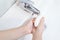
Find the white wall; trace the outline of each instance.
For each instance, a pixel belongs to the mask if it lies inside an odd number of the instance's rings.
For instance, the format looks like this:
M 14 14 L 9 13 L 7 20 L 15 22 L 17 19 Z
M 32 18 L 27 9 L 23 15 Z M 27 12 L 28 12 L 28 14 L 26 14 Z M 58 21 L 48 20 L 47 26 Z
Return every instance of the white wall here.
M 34 2 L 38 2 L 36 3 L 37 4 L 37 6 L 41 12 L 42 15 L 44 15 L 46 17 L 46 25 L 47 25 L 47 27 L 46 30 L 44 31 L 44 33 L 43 33 L 43 40 L 60 40 L 60 0 L 41 0 L 40 1 L 39 0 Z M 24 21 L 21 22 L 21 20 L 26 20 L 26 18 L 29 18 L 31 15 L 28 14 L 25 14 L 25 16 L 23 16 L 23 18 L 22 18 L 22 15 L 24 15 L 24 13 L 22 14 L 19 12 L 20 10 L 19 8 L 16 7 L 15 8 L 12 8 L 12 10 L 10 10 L 11 11 L 6 13 L 2 18 L 0 18 L 0 25 L 1 27 L 0 28 L 1 31 L 2 29 L 9 29 L 9 28 L 14 28 L 15 26 L 19 26 L 20 25 L 20 22 L 22 24 L 22 22 L 24 22 Z M 26 37 L 25 38 L 27 38 L 26 40 L 29 40 L 31 38 L 29 35 L 28 38 Z M 10 13 L 12 10 L 15 10 L 12 13 Z M 39 3 L 38 5 L 37 3 Z M 29 15 L 28 17 L 27 15 Z M 41 4 L 39 5 L 39 4 Z M 19 13 L 17 14 L 17 13 Z M 15 18 L 13 19 L 13 18 Z M 17 9 L 16 9 L 17 8 Z M 22 11 L 21 11 L 22 12 Z M 14 15 L 14 16 L 13 16 Z M 21 18 L 20 17 L 21 17 Z M 25 18 L 25 19 L 24 19 Z
M 47 28 L 44 35 L 44 40 L 60 40 L 60 0 L 50 0 L 46 2 L 48 2 L 47 6 L 48 4 L 48 10 L 46 14 L 45 13 L 47 20 Z
M 10 9 L 11 5 L 17 0 L 0 0 L 0 16 L 2 16 L 8 9 L 9 7 Z

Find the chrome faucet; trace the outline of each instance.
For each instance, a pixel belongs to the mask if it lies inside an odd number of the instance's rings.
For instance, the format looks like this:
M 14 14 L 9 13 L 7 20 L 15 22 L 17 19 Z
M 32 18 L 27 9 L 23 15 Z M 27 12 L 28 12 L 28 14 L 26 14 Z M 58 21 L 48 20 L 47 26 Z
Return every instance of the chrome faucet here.
M 18 0 L 18 5 L 23 9 L 28 12 L 32 13 L 33 16 L 35 14 L 38 15 L 40 14 L 40 12 L 37 8 L 32 5 L 35 3 L 30 0 Z

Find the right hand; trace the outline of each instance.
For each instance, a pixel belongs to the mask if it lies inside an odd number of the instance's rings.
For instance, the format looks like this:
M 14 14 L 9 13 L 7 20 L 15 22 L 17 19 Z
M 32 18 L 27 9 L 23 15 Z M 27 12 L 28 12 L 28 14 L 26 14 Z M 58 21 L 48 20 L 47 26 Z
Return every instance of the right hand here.
M 32 35 L 33 34 L 38 33 L 42 34 L 45 28 L 44 25 L 44 17 L 42 17 L 38 26 L 37 27 L 33 26 Z M 33 21 L 33 25 L 34 25 L 35 18 Z

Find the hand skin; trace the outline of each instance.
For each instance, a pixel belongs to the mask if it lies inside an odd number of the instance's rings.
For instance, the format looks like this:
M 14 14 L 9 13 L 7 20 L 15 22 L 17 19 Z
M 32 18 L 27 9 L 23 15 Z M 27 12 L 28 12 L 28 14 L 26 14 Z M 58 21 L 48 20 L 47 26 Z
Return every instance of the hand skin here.
M 25 22 L 23 26 L 18 28 L 8 30 L 0 31 L 0 40 L 16 40 L 21 37 L 27 34 L 30 34 L 32 30 L 32 20 L 30 18 L 29 20 Z
M 42 40 L 42 36 L 44 29 L 44 17 L 42 17 L 38 26 L 36 28 L 35 25 L 32 32 L 33 36 L 32 40 Z M 33 22 L 35 21 L 34 19 Z
M 16 40 L 21 37 L 25 35 L 30 34 L 32 31 L 33 33 L 32 32 L 33 36 L 33 39 L 31 40 L 42 40 L 42 34 L 44 30 L 43 26 L 44 24 L 44 18 L 42 18 L 40 22 L 40 23 L 37 28 L 35 27 L 33 27 L 33 23 L 35 23 L 33 21 L 34 19 L 31 20 L 30 18 L 29 20 L 25 22 L 23 26 L 18 28 L 8 30 L 0 31 L 0 40 Z M 32 30 L 33 28 L 33 32 Z

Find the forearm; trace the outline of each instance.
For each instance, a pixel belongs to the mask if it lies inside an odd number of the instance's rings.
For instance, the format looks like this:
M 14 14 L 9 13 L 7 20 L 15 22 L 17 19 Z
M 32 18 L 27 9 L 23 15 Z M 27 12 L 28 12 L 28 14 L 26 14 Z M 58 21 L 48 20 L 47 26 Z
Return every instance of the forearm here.
M 24 27 L 20 27 L 22 28 L 18 28 L 9 30 L 4 31 L 0 31 L 0 40 L 15 40 L 24 35 L 28 33 Z
M 42 40 L 42 34 L 38 32 L 37 32 L 33 34 L 33 36 L 32 40 Z

